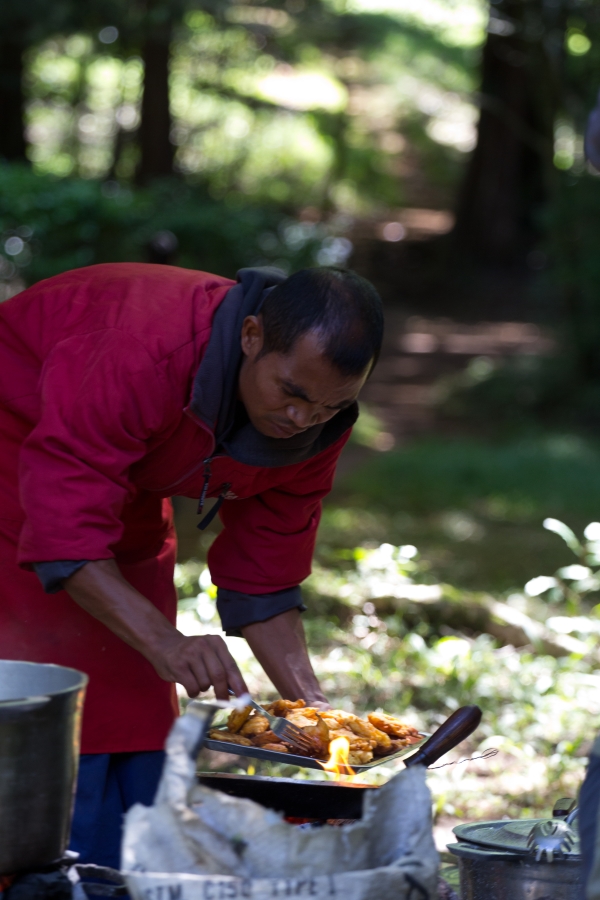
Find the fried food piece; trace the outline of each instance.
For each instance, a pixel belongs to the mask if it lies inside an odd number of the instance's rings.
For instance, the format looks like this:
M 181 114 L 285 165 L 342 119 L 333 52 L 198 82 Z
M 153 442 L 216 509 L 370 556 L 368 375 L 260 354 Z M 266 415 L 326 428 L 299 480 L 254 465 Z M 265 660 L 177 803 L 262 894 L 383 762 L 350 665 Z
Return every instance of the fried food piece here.
M 389 735 L 378 729 L 370 723 L 366 723 L 369 725 L 369 740 L 371 741 L 371 745 L 376 755 L 384 755 L 390 752 L 391 748 L 391 739 Z
M 376 742 L 373 747 L 374 754 L 377 756 L 383 756 L 392 752 L 392 740 L 390 736 L 372 726 L 375 733 Z
M 414 727 L 401 722 L 397 719 L 387 714 L 380 712 L 369 713 L 367 717 L 369 721 L 374 727 L 383 732 L 396 739 L 402 739 L 411 735 L 415 736 L 419 733 Z
M 306 703 L 305 700 L 301 699 L 294 701 L 280 699 L 264 705 L 264 708 L 273 715 L 281 717 L 285 717 L 287 712 L 291 710 L 306 707 Z
M 269 723 L 266 717 L 259 715 L 252 715 L 241 728 L 240 733 L 245 736 L 251 736 L 261 734 L 269 730 Z
M 287 753 L 289 752 L 288 748 L 285 744 L 281 743 L 273 744 L 268 743 L 264 744 L 262 748 L 267 750 L 274 751 L 280 753 Z
M 326 759 L 329 754 L 330 733 L 329 729 L 321 717 L 317 716 L 316 724 L 303 728 L 304 734 L 309 737 L 313 746 L 313 750 L 311 754 L 317 758 L 322 759 Z
M 322 717 L 326 725 L 332 730 L 336 729 L 340 726 L 336 719 L 329 717 L 326 712 Z
M 379 746 L 385 750 L 389 749 L 391 741 L 389 735 L 381 731 L 368 721 L 364 721 L 355 715 L 349 714 L 347 720 L 346 727 L 365 739 L 370 741 L 372 748 Z
M 309 717 L 304 715 L 304 710 L 294 710 L 285 716 L 286 720 L 298 727 L 304 729 L 315 726 L 317 723 L 317 718 Z
M 227 725 L 227 730 L 230 732 L 235 733 L 239 732 L 242 727 L 249 717 L 252 711 L 252 706 L 248 706 L 240 710 L 232 710 L 228 718 Z
M 235 734 L 221 729 L 211 729 L 209 733 L 209 737 L 214 740 L 222 741 L 245 746 L 252 746 L 252 742 L 248 738 L 244 737 L 239 734 Z
M 357 716 L 351 715 L 348 719 L 345 727 L 347 727 L 357 735 L 375 743 L 377 742 L 374 726 L 369 723 L 362 720 Z
M 341 737 L 345 738 L 348 741 L 351 751 L 363 751 L 372 750 L 370 741 L 360 737 L 355 734 L 347 728 L 339 728 L 330 731 L 331 740 Z
M 373 754 L 371 750 L 354 750 L 350 752 L 348 761 L 350 766 L 357 765 L 365 765 L 373 759 Z
M 268 744 L 278 744 L 283 745 L 278 736 L 270 729 L 260 734 L 254 735 L 252 738 L 252 743 L 254 746 L 263 747 Z
M 330 718 L 338 723 L 338 727 L 345 727 L 351 714 L 350 714 L 343 710 L 336 709 L 332 709 L 324 712 L 324 718 Z
M 313 720 L 313 723 L 316 723 L 317 718 L 322 715 L 321 711 L 316 708 L 310 707 L 305 707 L 303 708 L 295 709 L 290 711 L 286 714 L 285 718 L 290 718 L 290 716 L 301 715 L 309 719 Z
M 351 732 L 369 742 L 371 747 L 377 755 L 381 756 L 391 752 L 391 740 L 390 736 L 376 728 L 371 722 L 362 719 L 356 715 L 342 710 L 329 710 L 324 713 L 325 722 L 334 732 L 341 728 Z

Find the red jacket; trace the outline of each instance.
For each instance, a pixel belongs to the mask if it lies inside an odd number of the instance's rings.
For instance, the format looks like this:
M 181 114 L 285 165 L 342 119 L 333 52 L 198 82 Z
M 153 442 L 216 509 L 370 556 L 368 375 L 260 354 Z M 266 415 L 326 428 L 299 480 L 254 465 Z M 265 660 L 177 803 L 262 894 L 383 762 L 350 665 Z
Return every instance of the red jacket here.
M 60 663 L 84 670 L 91 676 L 84 718 L 83 753 L 160 749 L 176 710 L 173 686 L 161 681 L 145 659 L 81 609 L 63 592 L 46 596 L 30 566 L 41 561 L 115 558 L 126 578 L 174 622 L 177 604 L 172 582 L 175 548 L 169 495 L 199 497 L 203 479 L 202 460 L 212 454 L 215 441 L 210 429 L 188 413 L 193 380 L 209 341 L 213 315 L 234 282 L 198 271 L 140 264 L 108 264 L 69 272 L 38 284 L 0 306 L 0 657 Z M 309 574 L 322 497 L 330 490 L 337 459 L 349 432 L 307 462 L 271 468 L 248 466 L 223 455 L 213 460 L 208 496 L 216 496 L 225 481 L 238 499 L 225 501 L 221 514 L 225 527 L 212 547 L 210 563 L 213 581 L 221 587 L 256 594 L 292 588 Z

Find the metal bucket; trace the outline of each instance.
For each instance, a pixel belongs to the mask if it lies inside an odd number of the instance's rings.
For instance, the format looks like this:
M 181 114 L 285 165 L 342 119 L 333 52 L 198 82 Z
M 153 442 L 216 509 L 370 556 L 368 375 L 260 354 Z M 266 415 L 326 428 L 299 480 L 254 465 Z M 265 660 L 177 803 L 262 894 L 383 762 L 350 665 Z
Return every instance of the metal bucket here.
M 60 858 L 63 854 L 69 838 L 74 793 L 78 764 L 82 709 L 88 677 L 76 670 L 54 665 L 0 660 L 0 875 L 38 869 Z
M 461 896 L 462 900 L 526 900 L 579 900 L 583 890 L 581 868 L 580 859 L 557 859 L 551 863 L 544 861 L 537 862 L 532 858 L 523 858 L 515 854 L 498 852 L 463 843 L 448 845 L 448 850 L 459 858 Z

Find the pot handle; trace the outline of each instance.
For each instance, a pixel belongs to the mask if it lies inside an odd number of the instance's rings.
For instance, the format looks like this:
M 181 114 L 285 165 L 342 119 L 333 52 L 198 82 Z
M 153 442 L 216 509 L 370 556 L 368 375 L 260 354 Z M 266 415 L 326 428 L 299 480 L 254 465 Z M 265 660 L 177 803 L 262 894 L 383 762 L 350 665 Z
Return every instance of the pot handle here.
M 403 760 L 407 768 L 416 765 L 423 765 L 427 768 L 469 736 L 477 727 L 481 721 L 482 713 L 481 709 L 475 705 L 463 707 L 455 711 L 419 749 L 414 755 Z
M 35 696 L 26 698 L 11 700 L 0 700 L 0 714 L 3 710 L 18 711 L 32 711 L 42 707 L 48 703 L 52 699 L 48 696 Z

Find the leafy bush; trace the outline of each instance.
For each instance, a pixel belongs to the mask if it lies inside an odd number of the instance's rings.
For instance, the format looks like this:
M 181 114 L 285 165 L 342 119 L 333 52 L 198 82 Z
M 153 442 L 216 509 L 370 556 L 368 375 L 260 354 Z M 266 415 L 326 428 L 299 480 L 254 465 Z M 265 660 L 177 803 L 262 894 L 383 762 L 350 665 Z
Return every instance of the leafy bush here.
M 255 206 L 237 199 L 235 205 L 211 198 L 202 187 L 188 185 L 177 179 L 168 179 L 145 189 L 133 189 L 116 182 L 34 175 L 26 166 L 0 164 L 0 236 L 3 252 L 0 256 L 0 279 L 10 280 L 18 273 L 28 284 L 73 268 L 109 261 L 148 261 L 148 243 L 160 231 L 170 231 L 176 236 L 179 246 L 175 264 L 214 272 L 231 277 L 243 266 L 272 264 L 290 270 L 314 264 L 317 259 L 336 262 L 349 252 L 345 246 L 320 225 L 295 221 L 275 207 Z

